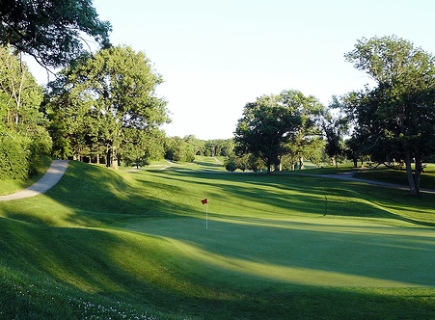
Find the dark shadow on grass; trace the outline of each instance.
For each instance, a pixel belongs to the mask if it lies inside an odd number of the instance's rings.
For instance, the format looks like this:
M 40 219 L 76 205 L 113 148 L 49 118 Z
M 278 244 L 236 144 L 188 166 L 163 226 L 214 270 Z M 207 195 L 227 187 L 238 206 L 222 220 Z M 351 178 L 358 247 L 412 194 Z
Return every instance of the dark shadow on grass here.
M 170 221 L 162 220 L 161 223 L 145 221 L 141 223 L 136 221 L 125 228 L 149 234 L 179 240 L 216 255 L 221 255 L 223 259 L 230 257 L 247 261 L 291 268 L 299 268 L 325 271 L 337 274 L 350 275 L 393 281 L 423 286 L 435 286 L 435 277 L 427 271 L 430 265 L 435 265 L 435 232 L 428 230 L 415 235 L 415 229 L 403 228 L 398 232 L 391 231 L 391 227 L 368 225 L 348 225 L 338 224 L 319 218 L 319 224 L 291 221 L 232 219 L 224 220 L 219 216 L 212 216 L 206 231 L 203 219 L 181 218 Z
M 408 281 L 414 272 L 421 272 L 422 276 L 411 281 L 422 286 L 435 283 L 429 266 L 425 275 L 419 261 L 434 265 L 434 237 L 390 235 L 360 227 L 350 232 L 337 225 L 333 233 L 321 228 L 324 211 L 324 192 L 330 197 L 327 219 L 336 210 L 336 217 L 346 216 L 400 219 L 389 211 L 377 208 L 368 202 L 352 211 L 356 203 L 347 208 L 345 202 L 332 199 L 343 196 L 343 191 L 358 197 L 369 190 L 365 185 L 314 179 L 241 174 L 213 174 L 169 172 L 152 172 L 165 178 L 160 182 L 143 180 L 142 183 L 163 191 L 160 197 L 135 192 L 125 179 L 107 174 L 107 168 L 88 170 L 84 164 L 74 164 L 60 185 L 46 193 L 72 212 L 68 222 L 91 226 L 106 226 L 113 223 L 144 220 L 151 225 L 149 229 L 135 230 L 143 234 L 136 234 L 144 243 L 131 241 L 132 232 L 116 234 L 105 229 L 61 228 L 53 226 L 43 218 L 31 217 L 32 210 L 41 211 L 39 207 L 32 208 L 30 200 L 23 202 L 29 206 L 13 211 L 7 204 L 2 205 L 2 213 L 12 219 L 0 218 L 2 229 L 0 235 L 1 261 L 11 268 L 35 277 L 50 279 L 83 294 L 87 291 L 78 289 L 79 285 L 97 288 L 97 296 L 113 297 L 113 306 L 119 300 L 149 305 L 174 314 L 209 319 L 384 319 L 388 318 L 431 319 L 435 311 L 434 292 L 432 288 L 423 290 L 400 289 L 403 295 L 393 289 L 387 294 L 377 294 L 375 289 L 329 288 L 280 282 L 258 277 L 247 285 L 243 285 L 246 274 L 214 268 L 183 254 L 160 250 L 155 243 L 166 242 L 166 238 L 176 239 L 216 255 L 284 267 L 297 267 L 365 276 L 373 276 L 394 281 Z M 211 199 L 210 209 L 217 198 L 228 193 L 237 194 L 239 203 L 256 201 L 264 205 L 262 218 L 257 214 L 258 220 L 244 219 L 240 212 L 227 211 L 224 205 L 217 211 L 210 211 L 210 228 L 205 231 L 203 206 L 186 201 L 181 203 L 171 200 L 171 194 L 183 194 L 185 190 L 177 186 L 176 181 L 185 182 L 199 177 L 201 181 L 190 181 L 198 191 L 190 197 L 200 200 L 204 190 Z M 271 220 L 268 226 L 268 214 L 286 216 L 286 209 L 303 210 L 303 214 L 319 218 L 319 225 Z M 415 262 L 414 266 L 389 264 L 388 256 L 381 252 L 389 252 Z M 342 263 L 332 265 L 341 248 L 350 253 Z M 380 264 L 358 268 L 358 264 L 365 263 L 364 255 Z M 129 260 L 143 259 L 143 264 L 135 273 Z M 166 228 L 152 228 L 151 222 L 163 218 Z M 292 260 L 289 251 L 296 245 L 296 239 L 302 239 L 293 253 L 300 258 Z M 169 219 L 180 215 L 198 216 L 202 218 Z M 284 195 L 291 191 L 299 191 L 297 199 Z M 173 228 L 178 221 L 186 221 L 185 228 Z M 268 251 L 278 244 L 282 248 L 274 250 L 275 254 L 267 256 Z M 114 256 L 114 252 L 123 253 L 124 263 Z M 321 250 L 309 253 L 308 245 Z M 231 184 L 241 180 L 247 187 Z M 20 305 L 17 300 L 9 299 L 7 303 Z M 383 261 L 392 269 L 382 270 Z M 256 290 L 255 280 L 262 289 Z M 52 268 L 62 270 L 58 275 Z M 249 210 L 260 210 L 253 205 Z M 0 311 L 5 300 L 0 300 Z
M 284 174 L 267 176 L 263 174 L 212 174 L 192 172 L 188 173 L 178 172 L 152 172 L 168 181 L 187 182 L 196 185 L 198 190 L 220 189 L 220 193 L 206 192 L 216 201 L 226 202 L 222 197 L 222 193 L 234 194 L 238 196 L 238 200 L 242 207 L 246 201 L 253 202 L 257 201 L 263 205 L 269 205 L 263 210 L 265 215 L 280 212 L 285 215 L 287 210 L 298 211 L 302 214 L 324 215 L 350 217 L 363 217 L 377 219 L 388 219 L 411 223 L 424 226 L 435 227 L 435 223 L 401 216 L 387 209 L 394 208 L 389 205 L 393 201 L 404 206 L 422 207 L 428 210 L 432 209 L 424 204 L 435 198 L 429 195 L 419 198 L 411 197 L 404 191 L 377 186 L 371 186 L 365 183 L 295 175 L 291 174 Z M 252 209 L 258 210 L 257 206 L 253 208 L 246 207 L 247 211 Z M 420 201 L 423 197 L 428 199 L 424 202 Z M 293 196 L 292 192 L 296 192 L 297 196 Z M 197 178 L 195 182 L 191 177 Z M 232 183 L 236 181 L 239 185 Z
M 16 318 L 19 314 L 25 319 L 31 311 L 37 319 L 39 311 L 41 315 L 55 314 L 57 318 L 84 318 L 86 306 L 100 302 L 102 297 L 106 297 L 106 309 L 89 309 L 93 316 L 101 315 L 108 319 L 122 303 L 140 304 L 145 308 L 151 307 L 173 315 L 205 319 L 376 319 L 395 318 L 429 319 L 433 315 L 434 307 L 433 291 L 404 289 L 406 296 L 393 290 L 388 294 L 376 294 L 369 289 L 329 288 L 272 282 L 266 286 L 263 280 L 258 280 L 259 290 L 255 288 L 255 281 L 247 286 L 242 285 L 246 275 L 228 274 L 227 281 L 222 282 L 222 270 L 209 268 L 201 263 L 175 250 L 165 251 L 157 245 L 165 240 L 166 235 L 154 230 L 155 236 L 125 232 L 115 233 L 101 229 L 63 228 L 41 226 L 0 218 L 2 229 L 0 240 L 2 251 L 2 265 L 27 275 L 26 289 L 29 299 L 23 300 L 22 293 L 0 294 L 0 310 L 5 318 Z M 226 248 L 217 246 L 220 239 L 211 237 L 209 233 L 199 233 L 195 230 L 186 230 L 172 237 L 198 245 L 213 253 L 218 251 L 224 256 L 236 256 L 242 259 L 256 259 L 255 246 L 251 243 L 251 252 L 233 242 L 229 242 Z M 258 226 L 245 226 L 255 233 L 273 234 L 281 229 L 266 227 L 261 233 Z M 43 293 L 66 300 L 61 310 L 58 304 L 51 306 L 52 301 L 48 295 L 44 299 Z M 232 224 L 213 221 L 213 228 L 232 229 Z M 311 231 L 300 231 L 298 237 L 314 237 Z M 279 257 L 270 257 L 271 263 L 279 263 Z M 137 266 L 130 263 L 138 260 L 143 262 Z M 302 224 L 297 228 L 307 227 Z M 212 229 L 207 232 L 217 232 Z

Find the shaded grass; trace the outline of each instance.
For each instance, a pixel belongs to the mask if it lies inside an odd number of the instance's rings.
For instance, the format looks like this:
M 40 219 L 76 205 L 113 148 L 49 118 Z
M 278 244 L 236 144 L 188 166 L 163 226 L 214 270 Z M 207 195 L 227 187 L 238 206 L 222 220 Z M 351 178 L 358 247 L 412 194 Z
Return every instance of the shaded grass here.
M 362 170 L 357 173 L 359 178 L 377 181 L 382 181 L 401 185 L 408 186 L 408 182 L 407 177 L 406 170 L 398 170 L 382 167 L 374 169 Z M 423 188 L 435 190 L 435 165 L 429 163 L 425 171 L 421 175 L 420 187 Z
M 152 315 L 168 319 L 430 319 L 435 311 L 434 290 L 430 269 L 433 264 L 435 215 L 432 195 L 413 198 L 403 191 L 369 186 L 365 184 L 282 174 L 278 175 L 238 174 L 172 170 L 161 171 L 154 167 L 132 172 L 114 172 L 101 167 L 72 162 L 60 184 L 42 196 L 0 204 L 0 247 L 2 251 L 0 261 L 0 317 L 35 319 L 101 319 L 146 318 Z M 205 208 L 199 200 L 209 198 L 210 230 L 204 228 Z

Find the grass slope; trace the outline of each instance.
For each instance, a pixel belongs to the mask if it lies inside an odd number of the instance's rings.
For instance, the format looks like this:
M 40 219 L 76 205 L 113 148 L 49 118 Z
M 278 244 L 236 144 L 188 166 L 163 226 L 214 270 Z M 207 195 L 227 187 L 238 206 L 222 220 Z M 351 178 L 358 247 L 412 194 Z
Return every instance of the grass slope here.
M 0 318 L 23 319 L 319 319 L 431 319 L 435 311 L 435 279 L 431 270 L 435 262 L 435 223 L 434 196 L 409 197 L 405 191 L 370 186 L 366 184 L 286 174 L 229 174 L 221 170 L 221 164 L 212 158 L 202 158 L 193 165 L 184 165 L 163 163 L 140 170 L 114 172 L 101 167 L 72 162 L 65 176 L 57 186 L 44 195 L 16 201 L 0 203 L 0 284 Z M 205 208 L 208 212 L 208 230 L 205 223 Z M 199 201 L 208 197 L 207 207 Z

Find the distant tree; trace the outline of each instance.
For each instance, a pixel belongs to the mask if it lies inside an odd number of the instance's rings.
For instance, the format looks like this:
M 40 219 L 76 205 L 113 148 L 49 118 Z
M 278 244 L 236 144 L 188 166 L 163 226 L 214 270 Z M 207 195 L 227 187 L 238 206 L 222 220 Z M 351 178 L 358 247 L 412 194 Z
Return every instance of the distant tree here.
M 343 137 L 348 131 L 348 123 L 347 118 L 340 114 L 333 116 L 331 113 L 330 109 L 325 109 L 321 122 L 321 126 L 326 142 L 325 150 L 327 155 L 331 159 L 334 166 L 338 166 L 337 157 L 343 153 L 344 141 Z
M 227 171 L 234 172 L 237 168 L 237 162 L 235 156 L 230 156 L 232 157 L 227 157 L 224 162 L 224 166 Z
M 233 155 L 234 153 L 235 144 L 234 139 L 231 138 L 231 139 L 222 140 L 222 147 L 219 156 L 225 156 L 225 157 Z
M 270 174 L 272 166 L 280 164 L 281 145 L 294 137 L 301 124 L 301 117 L 297 106 L 287 105 L 283 104 L 283 96 L 277 96 L 273 95 L 259 97 L 256 102 L 246 104 L 243 112 L 243 116 L 238 122 L 235 133 L 236 153 L 239 155 L 251 153 L 262 160 L 267 169 L 267 173 Z
M 192 146 L 194 150 L 194 154 L 197 155 L 204 155 L 205 147 L 205 141 L 198 139 L 193 135 L 188 135 L 183 138 L 183 140 Z
M 325 109 L 323 105 L 313 96 L 306 96 L 301 92 L 297 90 L 289 90 L 281 92 L 284 105 L 288 106 L 290 108 L 297 110 L 300 116 L 301 122 L 296 131 L 295 134 L 285 147 L 285 150 L 289 150 L 293 157 L 297 157 L 298 169 L 301 170 L 304 168 L 304 159 L 310 156 L 313 151 L 312 145 L 315 144 L 317 146 L 317 141 L 321 134 L 321 128 L 319 124 Z
M 156 129 L 151 132 L 129 128 L 123 129 L 123 137 L 121 157 L 127 165 L 134 165 L 138 168 L 145 165 L 149 164 L 151 160 L 156 160 L 163 159 L 164 155 L 164 134 L 161 130 Z
M 205 148 L 204 155 L 211 156 L 228 156 L 234 153 L 234 140 L 232 139 L 213 139 L 215 140 L 211 140 L 205 141 Z
M 251 165 L 252 161 L 251 162 L 252 154 L 246 153 L 248 154 L 235 155 L 231 157 L 234 161 L 235 163 L 236 169 L 238 169 L 245 173 L 246 170 L 250 170 Z
M 64 66 L 81 56 L 85 53 L 83 35 L 87 35 L 91 37 L 100 45 L 106 49 L 109 45 L 109 34 L 112 26 L 106 21 L 100 21 L 91 0 L 51 0 L 39 1 L 17 0 L 1 1 L 0 10 L 0 44 L 13 46 L 16 50 L 32 55 L 41 65 L 56 67 Z
M 345 55 L 347 61 L 352 62 L 357 69 L 364 71 L 375 81 L 376 85 L 373 89 L 367 88 L 363 91 L 346 95 L 342 100 L 343 109 L 347 112 L 348 116 L 354 118 L 357 125 L 355 134 L 368 144 L 379 147 L 375 151 L 379 154 L 381 150 L 380 146 L 387 147 L 387 153 L 395 152 L 403 157 L 406 165 L 407 175 L 411 194 L 415 195 L 419 194 L 421 172 L 423 159 L 434 152 L 435 146 L 435 69 L 434 56 L 419 48 L 415 48 L 411 42 L 394 36 L 377 38 L 362 39 L 357 42 L 355 49 Z M 415 171 L 411 168 L 414 161 Z
M 180 162 L 193 162 L 195 159 L 195 151 L 193 146 L 179 137 L 175 136 L 167 139 L 165 146 L 165 158 L 175 161 Z

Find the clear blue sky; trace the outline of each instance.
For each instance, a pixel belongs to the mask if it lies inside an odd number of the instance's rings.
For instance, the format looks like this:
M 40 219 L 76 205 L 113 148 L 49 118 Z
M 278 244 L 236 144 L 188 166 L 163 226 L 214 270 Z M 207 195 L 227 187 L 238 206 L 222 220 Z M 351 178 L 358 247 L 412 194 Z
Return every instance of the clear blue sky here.
M 156 71 L 162 75 L 165 81 L 158 89 L 158 94 L 167 98 L 172 123 L 163 127 L 168 136 L 193 134 L 200 139 L 224 139 L 233 137 L 237 121 L 242 115 L 244 105 L 264 94 L 277 94 L 283 90 L 296 89 L 307 95 L 313 95 L 326 105 L 333 95 L 340 95 L 361 88 L 370 81 L 365 74 L 354 69 L 352 65 L 344 61 L 343 55 L 353 49 L 357 39 L 395 34 L 430 52 L 435 53 L 435 0 L 328 0 L 151 0 L 94 0 L 94 5 L 102 20 L 109 20 L 113 26 L 112 43 L 128 45 L 137 51 L 143 51 L 153 63 Z

